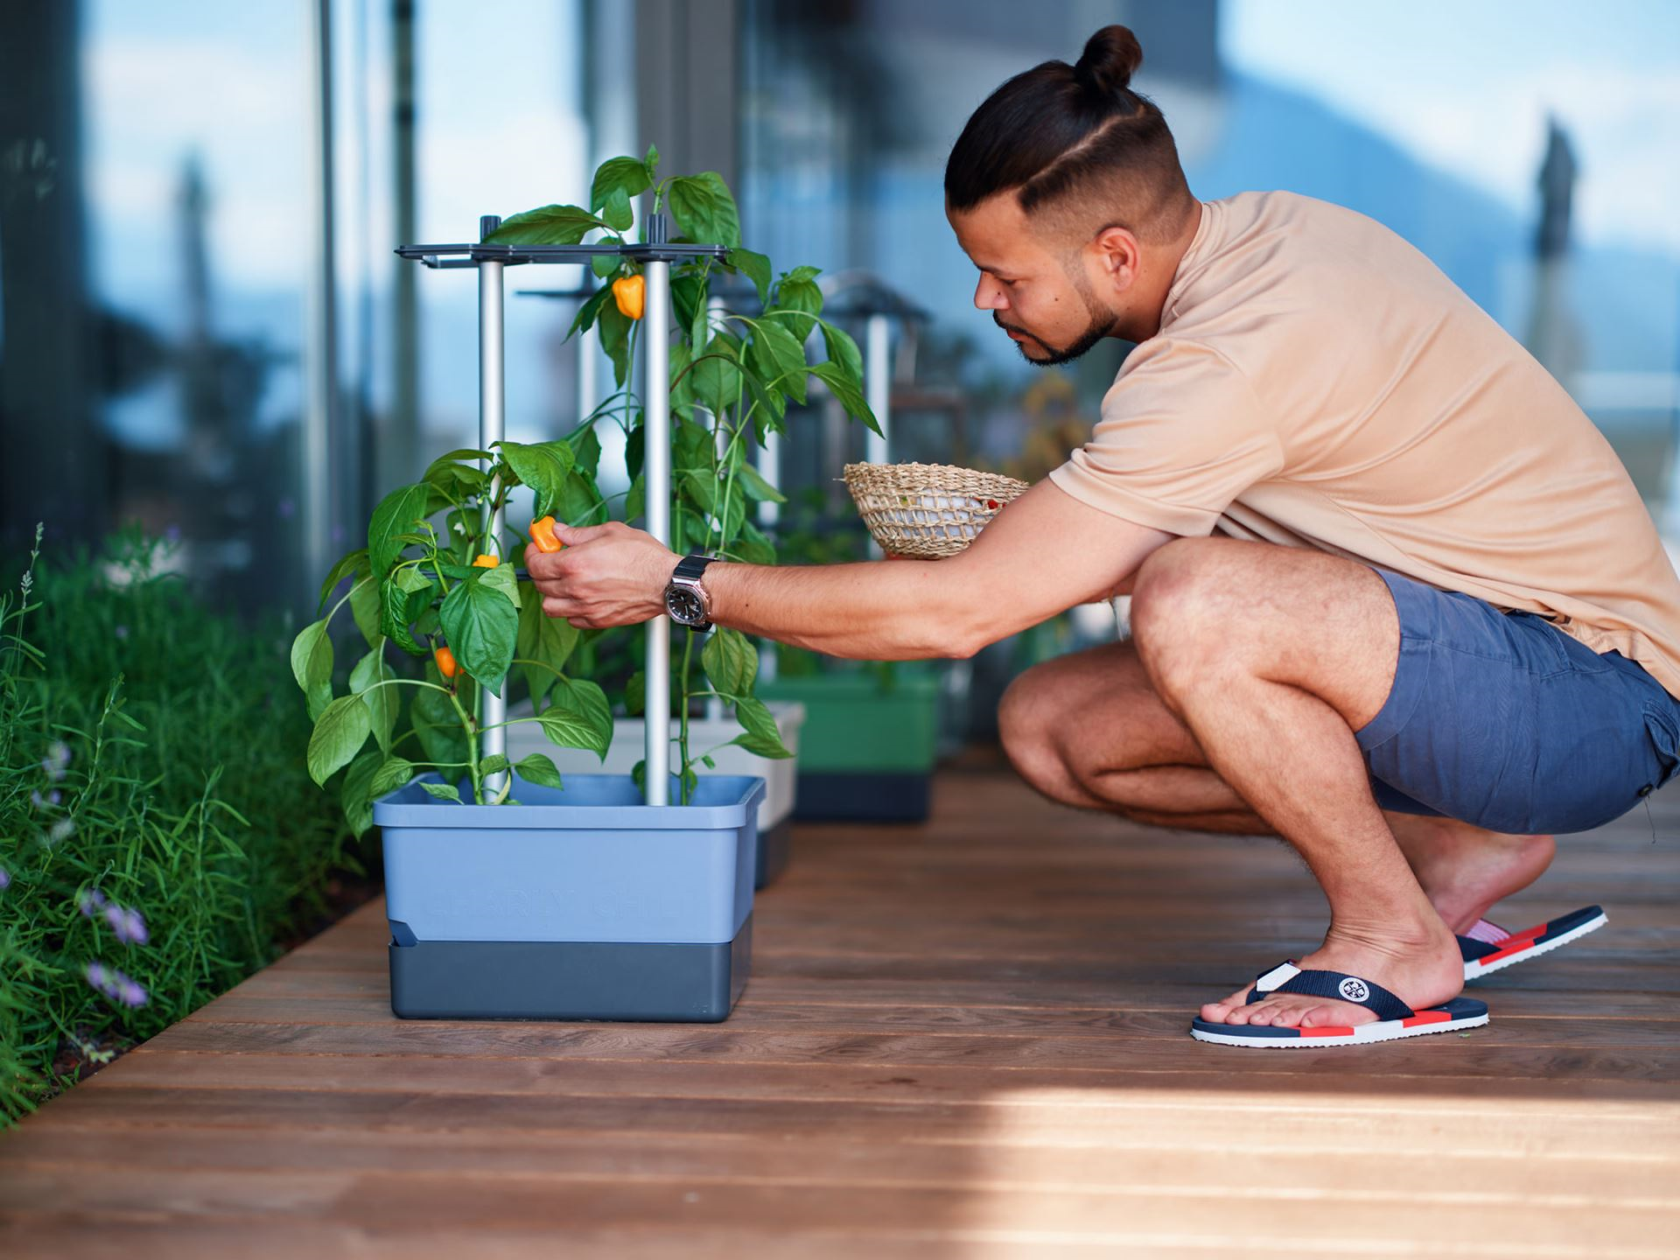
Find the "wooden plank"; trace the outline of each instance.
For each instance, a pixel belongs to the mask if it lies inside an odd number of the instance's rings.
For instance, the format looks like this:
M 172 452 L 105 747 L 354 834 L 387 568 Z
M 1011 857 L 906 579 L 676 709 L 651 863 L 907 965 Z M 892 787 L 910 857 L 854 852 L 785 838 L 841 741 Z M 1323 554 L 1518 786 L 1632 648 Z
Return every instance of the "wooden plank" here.
M 1431 1100 L 1382 1109 L 1304 1104 L 1299 1097 L 1219 1101 L 1181 1091 L 1145 1090 L 1130 1095 L 1037 1091 L 955 1100 L 941 1096 L 899 1101 L 802 1098 L 658 1097 L 656 1105 L 637 1093 L 545 1096 L 452 1092 L 126 1086 L 95 1100 L 77 1094 L 0 1149 L 0 1159 L 23 1159 L 59 1134 L 123 1135 L 98 1149 L 131 1152 L 132 1131 L 195 1135 L 222 1129 L 250 1145 L 247 1134 L 260 1126 L 272 1141 L 291 1135 L 355 1133 L 370 1143 L 380 1134 L 434 1134 L 523 1142 L 610 1135 L 708 1135 L 762 1140 L 781 1157 L 796 1143 L 839 1141 L 889 1146 L 1006 1146 L 1067 1151 L 1194 1154 L 1301 1159 L 1348 1155 L 1470 1162 L 1469 1179 L 1527 1182 L 1530 1163 L 1553 1168 L 1609 1165 L 1637 1180 L 1649 1174 L 1672 1178 L 1680 1158 L 1680 1127 L 1674 1114 L 1605 1107 L 1571 1116 L 1542 1103 L 1472 1113 Z M 1680 1182 L 1669 1181 L 1666 1192 L 1680 1193 Z

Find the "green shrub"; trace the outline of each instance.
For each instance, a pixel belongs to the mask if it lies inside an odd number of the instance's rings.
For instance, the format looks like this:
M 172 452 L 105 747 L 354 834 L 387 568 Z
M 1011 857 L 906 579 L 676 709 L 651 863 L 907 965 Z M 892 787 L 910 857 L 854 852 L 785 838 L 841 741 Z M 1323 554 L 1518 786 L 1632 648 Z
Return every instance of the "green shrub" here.
M 84 1063 L 166 1028 L 278 955 L 278 939 L 325 908 L 320 891 L 335 867 L 363 872 L 336 813 L 308 778 L 303 758 L 310 727 L 294 700 L 287 656 L 291 627 L 272 615 L 250 623 L 213 609 L 168 568 L 173 557 L 162 545 L 130 532 L 115 539 L 106 558 L 80 554 L 61 567 L 36 561 L 0 601 L 0 878 L 0 1125 L 16 1119 L 77 1078 Z

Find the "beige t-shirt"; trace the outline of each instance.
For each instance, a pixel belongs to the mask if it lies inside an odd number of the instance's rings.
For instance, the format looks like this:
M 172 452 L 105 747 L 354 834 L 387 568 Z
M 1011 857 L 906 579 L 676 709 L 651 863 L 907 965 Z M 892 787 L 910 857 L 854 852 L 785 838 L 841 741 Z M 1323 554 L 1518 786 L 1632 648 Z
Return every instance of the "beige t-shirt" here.
M 1203 203 L 1202 220 L 1165 299 L 1160 332 L 1132 351 L 1109 390 L 1091 441 L 1049 476 L 1081 502 L 1136 523 L 1185 536 L 1224 535 L 1313 548 L 1379 565 L 1445 590 L 1465 592 L 1503 608 L 1538 612 L 1599 654 L 1617 648 L 1680 698 L 1680 582 L 1629 476 L 1605 439 L 1555 379 L 1420 252 L 1376 221 L 1347 209 L 1295 194 L 1271 191 Z

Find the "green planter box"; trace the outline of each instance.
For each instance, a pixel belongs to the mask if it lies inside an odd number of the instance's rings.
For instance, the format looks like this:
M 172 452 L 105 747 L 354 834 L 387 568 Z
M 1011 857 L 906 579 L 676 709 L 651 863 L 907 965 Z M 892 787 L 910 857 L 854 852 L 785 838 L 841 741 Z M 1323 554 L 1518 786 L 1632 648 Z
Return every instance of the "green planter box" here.
M 800 738 L 797 794 L 794 815 L 796 820 L 921 821 L 928 816 L 931 776 L 937 753 L 937 712 L 940 677 L 925 668 L 899 670 L 890 685 L 884 685 L 874 673 L 861 671 L 759 681 L 755 693 L 764 700 L 797 701 L 806 706 L 807 716 Z

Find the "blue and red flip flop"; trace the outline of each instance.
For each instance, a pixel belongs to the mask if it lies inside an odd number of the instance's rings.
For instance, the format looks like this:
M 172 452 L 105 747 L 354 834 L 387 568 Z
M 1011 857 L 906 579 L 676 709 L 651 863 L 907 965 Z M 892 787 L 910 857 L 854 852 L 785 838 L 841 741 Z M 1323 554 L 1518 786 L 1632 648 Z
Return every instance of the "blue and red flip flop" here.
M 1372 1043 L 1483 1026 L 1488 1023 L 1488 1008 L 1484 1002 L 1460 997 L 1417 1012 L 1388 990 L 1363 978 L 1328 970 L 1303 970 L 1290 960 L 1257 977 L 1247 1001 L 1251 1005 L 1274 993 L 1292 993 L 1348 1002 L 1368 1008 L 1378 1016 L 1378 1021 L 1354 1026 L 1290 1027 L 1221 1024 L 1195 1018 L 1190 1034 L 1199 1041 L 1255 1048 L 1314 1048 Z
M 1539 956 L 1595 930 L 1607 923 L 1607 916 L 1600 906 L 1591 905 L 1517 933 L 1511 933 L 1485 920 L 1480 920 L 1465 934 L 1457 937 L 1464 964 L 1464 978 L 1468 981 Z

